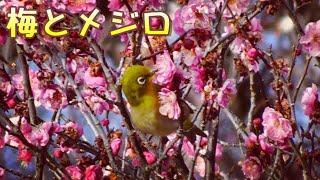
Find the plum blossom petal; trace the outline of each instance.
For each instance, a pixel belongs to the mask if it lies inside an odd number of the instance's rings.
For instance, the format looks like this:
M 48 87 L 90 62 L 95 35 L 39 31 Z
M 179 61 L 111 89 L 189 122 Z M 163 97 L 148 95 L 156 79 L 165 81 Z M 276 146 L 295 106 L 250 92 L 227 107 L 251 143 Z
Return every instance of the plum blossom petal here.
M 116 11 L 120 9 L 122 5 L 122 1 L 120 0 L 109 0 L 109 2 L 108 7 L 110 11 Z
M 103 174 L 102 169 L 100 165 L 92 165 L 88 167 L 87 167 L 85 171 L 85 178 L 83 179 L 88 180 L 98 180 L 102 179 Z
M 64 130 L 65 131 L 66 131 L 69 136 L 74 139 L 76 138 L 80 138 L 83 134 L 83 128 L 78 124 L 73 122 L 69 122 L 66 124 L 61 126 Z
M 251 156 L 245 160 L 240 162 L 241 167 L 243 172 L 245 176 L 251 180 L 254 180 L 259 179 L 264 170 L 259 159 L 257 157 Z
M 63 131 L 63 130 L 59 124 L 55 122 L 44 122 L 41 126 L 41 128 L 45 130 L 48 134 L 58 133 Z
M 118 153 L 119 153 L 122 142 L 123 141 L 119 138 L 116 138 L 112 140 L 110 145 L 112 150 L 112 152 L 114 156 L 118 155 Z
M 79 13 L 88 13 L 92 11 L 96 6 L 96 0 L 62 0 L 62 3 L 65 4 L 66 9 L 69 11 L 74 14 Z
M 113 105 L 107 102 L 99 96 L 94 93 L 92 89 L 84 89 L 83 91 L 82 89 L 82 94 L 87 103 L 92 110 L 99 115 L 101 115 L 104 111 L 108 110 L 112 110 L 111 109 L 115 111 L 115 109 Z M 83 108 L 82 107 L 80 103 L 80 106 L 81 110 L 85 112 L 86 110 Z
M 105 87 L 106 83 L 106 79 L 101 72 L 99 75 L 95 75 L 95 72 L 94 74 L 92 68 L 88 68 L 84 74 L 83 78 L 84 82 L 89 86 L 87 87 L 94 88 L 101 87 Z
M 300 40 L 300 43 L 304 52 L 312 56 L 319 57 L 320 55 L 320 20 L 316 21 L 318 22 L 311 22 L 307 24 L 304 30 L 305 34 L 305 35 L 302 36 Z
M 41 90 L 40 94 L 35 98 L 47 109 L 50 110 L 56 110 L 65 108 L 68 104 L 68 102 L 67 97 L 65 92 L 62 88 L 57 85 L 53 84 L 54 85 L 49 86 L 46 88 Z
M 315 109 L 315 103 L 318 99 L 318 90 L 316 85 L 314 84 L 312 84 L 312 87 L 307 87 L 303 93 L 301 102 L 302 104 L 302 109 L 304 110 L 304 114 L 308 116 L 310 116 Z
M 156 71 L 155 76 L 152 82 L 160 85 L 165 85 L 172 81 L 176 72 L 176 68 L 173 62 L 172 61 L 168 51 L 166 49 L 162 55 L 158 55 L 156 59 L 156 63 L 154 67 Z
M 293 131 L 289 120 L 284 118 L 281 113 L 280 113 L 276 111 L 272 108 L 266 107 L 263 113 L 263 120 L 262 124 L 264 127 L 264 135 L 270 139 L 276 142 L 281 144 L 284 143 L 287 138 L 292 138 L 293 136 Z
M 215 18 L 215 12 L 216 8 L 212 1 L 206 0 L 202 0 L 204 1 L 189 1 L 188 5 L 184 6 L 180 9 L 175 12 L 173 23 L 173 27 L 175 32 L 179 35 L 181 35 L 186 32 L 193 29 L 203 29 L 211 31 L 212 27 L 212 23 Z
M 177 120 L 180 116 L 181 112 L 181 110 L 178 103 L 177 98 L 175 93 L 166 88 L 162 88 L 160 92 L 159 91 L 160 106 L 159 111 L 162 115 L 167 116 L 171 119 Z
M 224 108 L 228 106 L 231 96 L 235 95 L 237 93 L 236 84 L 236 80 L 234 79 L 227 79 L 224 83 L 222 87 L 218 93 L 216 99 L 217 102 L 220 107 Z
M 78 180 L 82 179 L 83 175 L 81 170 L 78 166 L 74 165 L 72 166 L 70 166 L 66 167 L 66 170 L 72 179 L 80 179 Z

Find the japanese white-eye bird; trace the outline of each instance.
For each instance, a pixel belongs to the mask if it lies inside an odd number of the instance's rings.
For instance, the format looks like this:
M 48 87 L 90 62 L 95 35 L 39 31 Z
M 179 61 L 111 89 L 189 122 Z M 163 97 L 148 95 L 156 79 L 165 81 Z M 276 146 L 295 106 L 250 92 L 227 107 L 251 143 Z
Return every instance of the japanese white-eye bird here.
M 152 81 L 154 73 L 147 67 L 139 65 L 133 65 L 127 69 L 124 73 L 122 80 L 122 88 L 125 95 L 130 105 L 130 113 L 132 122 L 134 127 L 141 132 L 150 134 L 158 136 L 165 136 L 175 132 L 179 127 L 179 121 L 170 119 L 166 116 L 160 114 L 159 110 L 160 104 L 158 96 L 158 92 L 162 89 L 159 85 L 153 83 Z M 195 139 L 195 134 L 198 134 L 202 136 L 206 135 L 190 121 L 190 111 L 188 105 L 181 105 L 181 117 L 179 118 L 184 118 L 183 129 L 185 134 L 189 140 L 194 141 Z

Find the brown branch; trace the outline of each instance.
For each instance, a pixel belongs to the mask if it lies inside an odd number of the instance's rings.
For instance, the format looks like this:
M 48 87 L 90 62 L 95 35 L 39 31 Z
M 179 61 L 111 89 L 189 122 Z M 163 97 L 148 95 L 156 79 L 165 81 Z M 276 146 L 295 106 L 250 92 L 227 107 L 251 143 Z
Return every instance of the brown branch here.
M 27 100 L 29 115 L 31 125 L 32 124 L 38 124 L 36 117 L 36 110 L 34 102 L 34 98 L 33 96 L 32 89 L 30 81 L 29 72 L 29 67 L 27 63 L 27 61 L 25 57 L 22 53 L 21 47 L 17 46 L 18 56 L 21 62 L 22 68 L 21 66 L 23 77 L 23 81 L 25 93 L 25 97 Z
M 5 171 L 10 173 L 21 178 L 26 179 L 33 179 L 33 177 L 29 175 L 26 175 L 22 173 L 15 171 L 12 169 L 10 169 L 0 164 L 0 168 L 4 169 Z
M 312 57 L 307 57 L 307 62 L 306 62 L 303 74 L 300 80 L 299 81 L 298 85 L 296 86 L 296 90 L 293 96 L 293 103 L 295 103 L 297 99 L 297 96 L 300 90 L 302 84 L 305 78 L 308 71 L 308 70 Z
M 299 23 L 297 18 L 294 12 L 291 11 L 291 10 L 285 1 L 286 0 L 282 0 L 282 4 L 284 5 L 285 9 L 288 14 L 288 15 L 293 22 L 295 26 L 298 33 L 299 34 L 304 35 L 304 32 L 300 24 Z

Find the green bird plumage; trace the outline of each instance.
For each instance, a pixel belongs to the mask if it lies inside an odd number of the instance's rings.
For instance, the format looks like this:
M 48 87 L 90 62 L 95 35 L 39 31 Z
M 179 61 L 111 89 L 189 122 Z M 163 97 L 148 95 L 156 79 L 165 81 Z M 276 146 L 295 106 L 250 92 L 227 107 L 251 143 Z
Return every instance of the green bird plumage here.
M 122 85 L 123 91 L 130 105 L 131 109 L 130 113 L 132 122 L 135 128 L 141 132 L 155 135 L 160 136 L 165 136 L 170 134 L 174 132 L 178 129 L 179 125 L 179 121 L 172 120 L 167 117 L 160 114 L 159 110 L 160 104 L 158 96 L 158 92 L 160 91 L 160 86 L 152 82 L 153 74 L 150 68 L 144 66 L 138 65 L 133 65 L 126 70 L 123 76 L 122 81 Z M 187 106 L 185 107 L 181 107 L 182 111 L 181 118 L 185 119 L 183 127 L 184 130 L 188 131 L 197 127 L 193 125 L 190 120 L 190 112 Z M 202 132 L 201 130 L 200 134 L 203 135 Z

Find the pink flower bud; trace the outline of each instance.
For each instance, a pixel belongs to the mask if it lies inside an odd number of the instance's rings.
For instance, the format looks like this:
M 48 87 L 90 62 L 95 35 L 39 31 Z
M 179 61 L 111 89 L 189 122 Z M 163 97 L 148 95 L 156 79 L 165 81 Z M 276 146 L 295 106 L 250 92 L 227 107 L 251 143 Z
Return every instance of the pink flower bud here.
M 150 152 L 145 151 L 144 153 L 143 151 L 143 153 L 148 164 L 152 164 L 156 162 L 157 158 L 155 154 Z
M 294 84 L 293 83 L 289 83 L 288 86 L 290 90 L 293 90 L 294 88 Z
M 300 56 L 301 54 L 301 48 L 297 48 L 296 50 L 295 48 L 295 56 Z
M 202 147 L 207 145 L 208 141 L 208 139 L 204 137 L 201 139 L 200 146 Z
M 255 118 L 253 121 L 253 125 L 257 127 L 260 127 L 262 122 L 262 119 L 260 118 Z
M 113 155 L 117 155 L 119 152 L 122 142 L 123 141 L 119 138 L 115 138 L 117 139 L 113 139 L 111 143 L 111 147 Z
M 63 156 L 63 152 L 59 149 L 58 149 L 54 151 L 54 156 L 58 158 L 61 158 Z
M 256 48 L 252 48 L 247 51 L 247 56 L 252 59 L 257 59 L 257 58 L 259 54 L 258 50 Z
M 151 19 L 151 26 L 153 29 L 157 29 L 160 28 L 161 23 L 161 19 L 159 18 L 154 17 L 152 18 Z
M 21 150 L 20 150 L 18 154 L 18 160 L 23 161 L 27 164 L 29 164 L 31 162 L 32 158 L 32 153 L 29 151 L 25 149 Z
M 7 101 L 8 108 L 9 107 L 10 108 L 14 108 L 16 104 L 16 102 L 14 98 L 13 98 Z
M 185 48 L 190 50 L 191 49 L 195 47 L 195 44 L 193 40 L 189 39 L 184 39 L 183 44 L 183 45 Z
M 109 124 L 109 120 L 107 119 L 103 119 L 102 122 L 103 127 L 104 126 L 108 126 Z

